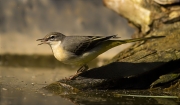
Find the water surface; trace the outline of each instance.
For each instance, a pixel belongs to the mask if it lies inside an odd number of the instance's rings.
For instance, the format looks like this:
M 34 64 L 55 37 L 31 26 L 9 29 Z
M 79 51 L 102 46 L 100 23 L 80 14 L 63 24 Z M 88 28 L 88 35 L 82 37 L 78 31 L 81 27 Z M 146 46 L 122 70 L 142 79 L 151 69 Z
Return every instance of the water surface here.
M 139 104 L 143 105 L 144 104 L 151 104 L 176 105 L 180 104 L 180 99 L 175 96 L 169 96 L 168 94 L 162 93 L 155 93 L 147 91 L 139 90 L 140 91 L 134 90 L 86 90 L 75 93 L 62 92 L 54 94 L 53 92 L 47 91 L 43 89 L 42 88 L 58 80 L 69 76 L 75 73 L 75 71 L 68 70 L 64 68 L 53 68 L 55 69 L 47 68 L 27 68 L 19 67 L 21 68 L 7 67 L 0 67 L 0 105 L 51 105 L 69 105 L 80 104 L 89 105 L 100 104 L 104 105 L 109 104 L 109 105 L 116 104 L 132 105 Z

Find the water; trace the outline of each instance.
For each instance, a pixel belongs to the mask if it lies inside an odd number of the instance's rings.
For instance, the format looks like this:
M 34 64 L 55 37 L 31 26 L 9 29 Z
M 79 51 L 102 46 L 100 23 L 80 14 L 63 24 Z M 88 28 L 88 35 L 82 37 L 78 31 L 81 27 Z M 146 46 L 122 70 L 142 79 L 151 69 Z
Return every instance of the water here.
M 70 73 L 74 74 L 73 73 L 73 71 L 69 71 L 64 69 L 54 69 L 34 68 L 14 68 L 4 67 L 0 67 L 0 90 L 1 88 L 0 95 L 0 105 L 38 105 L 36 104 L 45 105 L 57 105 L 55 104 L 62 105 L 72 105 L 72 103 L 68 101 L 57 95 L 53 95 L 52 93 L 48 93 L 42 90 L 41 88 L 53 82 L 58 80 L 63 77 L 69 76 Z
M 122 104 L 127 105 L 142 104 L 140 105 L 147 104 L 155 104 L 172 105 L 176 105 L 180 104 L 180 99 L 175 96 L 168 96 L 167 94 L 157 93 L 153 93 L 146 91 L 138 90 L 140 91 L 132 90 L 110 90 L 100 90 L 88 90 L 80 91 L 76 93 L 71 93 L 65 92 L 55 93 L 42 89 L 44 87 L 51 83 L 52 83 L 59 80 L 60 79 L 67 77 L 75 73 L 75 71 L 71 71 L 64 68 L 60 69 L 60 68 L 49 69 L 41 68 L 26 68 L 0 67 L 0 105 L 55 105 L 67 105 L 82 104 L 86 105 L 99 104 L 105 105 L 106 104 Z

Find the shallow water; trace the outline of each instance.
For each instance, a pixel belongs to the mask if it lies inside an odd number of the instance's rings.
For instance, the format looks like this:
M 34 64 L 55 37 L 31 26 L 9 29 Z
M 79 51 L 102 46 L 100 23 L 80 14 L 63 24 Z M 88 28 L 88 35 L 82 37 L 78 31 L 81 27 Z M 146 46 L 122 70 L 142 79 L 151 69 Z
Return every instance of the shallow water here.
M 161 104 L 176 105 L 180 104 L 180 99 L 175 96 L 169 96 L 165 94 L 161 94 L 156 93 L 156 94 L 146 91 L 134 91 L 136 90 L 130 91 L 121 90 L 119 91 L 105 91 L 91 90 L 81 91 L 77 93 L 69 93 L 63 92 L 63 94 L 59 93 L 60 94 L 55 94 L 51 92 L 41 89 L 49 84 L 59 80 L 60 79 L 67 77 L 75 73 L 75 71 L 71 71 L 64 68 L 64 69 L 57 68 L 53 69 L 47 68 L 49 69 L 41 68 L 22 68 L 4 67 L 0 67 L 0 105 L 39 105 L 57 105 L 65 105 L 84 104 L 88 105 L 95 104 L 126 104 L 132 104 L 130 105 L 137 104 Z
M 43 87 L 49 84 L 62 78 L 63 77 L 69 76 L 72 72 L 73 75 L 73 71 L 69 71 L 64 69 L 58 70 L 60 69 L 56 69 L 30 68 L 16 68 L 0 67 L 0 90 L 1 88 L 0 97 L 0 105 L 38 105 L 36 104 L 45 105 L 50 105 L 50 104 L 54 105 L 58 104 L 59 105 L 72 105 L 72 103 L 64 99 L 59 96 L 51 94 L 52 93 L 47 93 L 41 89 Z

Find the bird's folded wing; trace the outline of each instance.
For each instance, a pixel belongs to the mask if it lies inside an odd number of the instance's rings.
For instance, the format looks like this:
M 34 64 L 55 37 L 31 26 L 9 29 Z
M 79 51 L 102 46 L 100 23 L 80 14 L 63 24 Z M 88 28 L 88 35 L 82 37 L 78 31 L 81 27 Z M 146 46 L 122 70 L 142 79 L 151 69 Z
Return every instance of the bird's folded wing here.
M 105 41 L 110 39 L 111 38 L 115 38 L 116 36 L 117 35 L 112 35 L 110 36 L 67 36 L 63 41 L 62 45 L 64 49 L 73 53 L 77 55 L 80 55 L 92 49 L 97 46 L 101 43 Z

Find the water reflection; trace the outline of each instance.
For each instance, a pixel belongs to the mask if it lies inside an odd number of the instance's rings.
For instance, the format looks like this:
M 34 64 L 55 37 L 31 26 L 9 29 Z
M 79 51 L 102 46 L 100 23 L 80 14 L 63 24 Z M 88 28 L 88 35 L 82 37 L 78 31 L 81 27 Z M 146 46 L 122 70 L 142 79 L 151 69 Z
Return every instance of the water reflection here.
M 120 104 L 129 105 L 140 104 L 151 104 L 176 105 L 180 104 L 179 99 L 176 97 L 164 97 L 166 94 L 151 93 L 147 91 L 134 91 L 136 90 L 129 91 L 125 90 L 117 91 L 108 91 L 102 90 L 104 91 L 96 90 L 88 90 L 80 91 L 73 93 L 71 93 L 59 91 L 59 93 L 56 92 L 56 93 L 42 89 L 42 88 L 55 81 L 57 81 L 62 78 L 67 77 L 75 73 L 75 71 L 71 71 L 64 68 L 64 69 L 57 68 L 53 69 L 25 68 L 18 68 L 0 67 L 0 90 L 1 88 L 0 95 L 0 105 L 34 105 L 39 105 L 37 104 L 44 105 L 69 105 L 80 104 L 89 105 L 100 104 L 105 105 L 109 104 L 111 105 Z M 157 96 L 162 95 L 162 97 Z
M 52 95 L 54 94 L 44 92 L 41 88 L 53 82 L 70 75 L 73 74 L 73 71 L 70 71 L 65 69 L 61 69 L 59 70 L 58 68 L 54 69 L 50 69 L 26 68 L 16 68 L 0 67 L 0 90 L 1 88 L 0 95 L 0 105 L 38 105 L 36 104 L 45 105 L 68 105 L 72 105 L 72 103 L 56 95 Z
M 75 94 L 69 94 L 63 95 L 61 94 L 60 96 L 68 100 L 69 100 L 75 104 L 90 105 L 94 105 L 98 104 L 105 105 L 125 105 L 150 105 L 154 104 L 171 105 L 179 105 L 180 102 L 179 101 L 178 97 L 174 96 L 169 96 L 165 94 L 159 93 L 152 93 L 147 91 L 141 90 L 132 90 L 130 91 L 126 90 L 122 91 L 124 90 L 113 91 L 107 90 L 109 91 L 91 90 L 87 90 L 89 91 L 84 91 L 78 92 Z
M 22 91 L 20 88 L 20 90 L 16 88 L 5 88 L 8 90 L 1 90 L 1 98 L 0 96 L 1 102 L 0 100 L 0 105 L 39 105 L 37 104 L 44 105 L 61 105 L 59 104 L 64 105 L 72 105 L 72 103 L 58 96 L 54 96 L 50 94 L 39 93 L 39 92 L 37 93 L 33 91 L 24 89 Z

